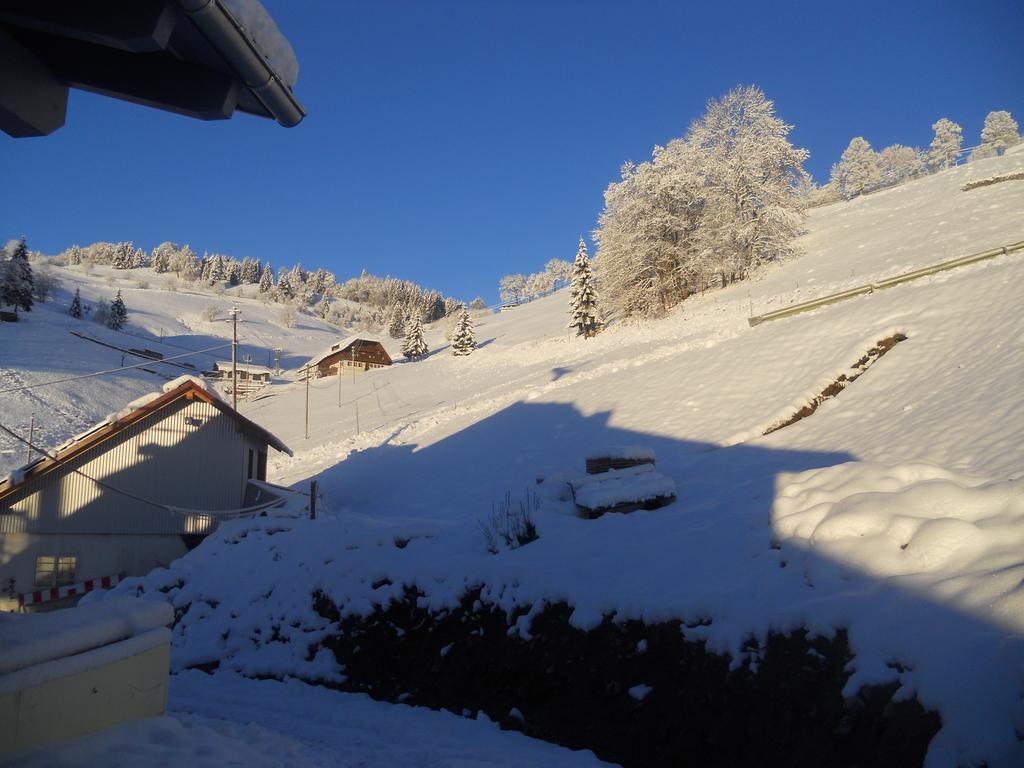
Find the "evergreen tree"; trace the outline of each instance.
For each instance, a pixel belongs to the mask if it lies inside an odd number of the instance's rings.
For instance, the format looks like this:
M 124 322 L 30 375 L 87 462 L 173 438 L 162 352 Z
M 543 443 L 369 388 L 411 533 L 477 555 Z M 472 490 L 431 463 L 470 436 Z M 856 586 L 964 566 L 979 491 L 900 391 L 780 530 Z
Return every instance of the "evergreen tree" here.
M 82 309 L 80 297 L 80 290 L 76 288 L 74 296 L 68 312 L 70 316 L 76 319 L 81 319 L 82 315 Z
M 35 282 L 32 268 L 28 260 L 28 252 L 25 239 L 21 238 L 10 257 L 4 261 L 0 262 L 0 302 L 13 306 L 16 312 L 19 308 L 27 312 L 31 311 L 33 304 L 33 297 Z
M 597 334 L 601 326 L 597 312 L 597 298 L 591 266 L 587 254 L 586 245 L 581 235 L 579 243 L 578 252 L 574 261 L 570 292 L 570 309 L 571 319 L 568 327 L 577 327 L 577 335 L 582 334 L 585 338 L 589 338 Z
M 326 319 L 329 315 L 331 306 L 328 298 L 326 294 L 324 294 L 314 308 L 315 313 L 322 319 Z
M 270 263 L 267 263 L 263 270 L 262 275 L 260 276 L 258 289 L 260 293 L 265 293 L 269 292 L 273 289 L 274 285 L 273 271 Z
M 121 330 L 125 324 L 127 320 L 128 313 L 122 298 L 120 289 L 118 291 L 115 298 L 111 303 L 108 315 L 107 326 L 113 330 Z
M 418 359 L 424 357 L 429 351 L 428 347 L 424 339 L 421 315 L 417 312 L 413 316 L 407 327 L 405 337 L 402 346 L 402 352 L 405 357 L 412 360 Z
M 114 268 L 122 270 L 130 269 L 135 250 L 133 242 L 123 242 L 117 244 L 114 249 L 111 258 L 111 263 Z
M 241 264 L 236 260 L 231 258 L 227 271 L 227 277 L 228 283 L 232 286 L 236 286 L 240 284 L 241 280 Z
M 391 337 L 396 339 L 403 338 L 405 334 L 406 322 L 406 312 L 404 307 L 396 303 L 389 309 L 386 323 L 388 332 Z
M 225 268 L 224 257 L 220 255 L 216 255 L 212 257 L 211 262 L 210 274 L 209 278 L 211 283 L 219 282 L 223 282 L 227 277 Z
M 946 118 L 942 118 L 932 125 L 934 132 L 934 138 L 930 145 L 927 157 L 928 166 L 932 171 L 942 170 L 955 165 L 957 157 L 961 149 L 962 139 L 962 130 L 959 125 Z
M 458 318 L 456 331 L 452 339 L 451 347 L 453 355 L 458 356 L 470 355 L 476 347 L 474 327 L 468 310 L 463 308 L 460 313 Z
M 278 274 L 275 299 L 281 301 L 287 301 L 295 297 L 294 289 L 290 282 L 289 275 L 283 266 L 279 268 Z
M 146 262 L 146 257 L 144 252 L 141 248 L 137 248 L 133 253 L 129 263 L 129 269 L 135 269 L 144 267 Z

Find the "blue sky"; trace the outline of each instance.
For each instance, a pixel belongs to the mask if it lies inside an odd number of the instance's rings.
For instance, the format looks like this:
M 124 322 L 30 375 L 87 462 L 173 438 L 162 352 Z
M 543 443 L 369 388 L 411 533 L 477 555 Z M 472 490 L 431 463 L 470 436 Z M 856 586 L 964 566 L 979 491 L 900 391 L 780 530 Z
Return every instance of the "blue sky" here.
M 191 244 L 195 249 L 333 269 L 341 280 L 364 270 L 407 278 L 465 299 L 495 297 L 501 274 L 538 271 L 550 257 L 572 258 L 578 236 L 594 229 L 605 189 L 625 160 L 647 160 L 653 145 L 681 136 L 706 103 L 738 84 L 757 83 L 775 102 L 778 115 L 795 126 L 791 141 L 811 151 L 808 169 L 822 182 L 852 136 L 863 135 L 877 149 L 891 143 L 927 146 L 933 122 L 944 115 L 963 125 L 966 145 L 975 144 L 986 112 L 1005 108 L 1024 124 L 1024 55 L 1018 37 L 1024 26 L 1024 5 L 1011 0 L 917 3 L 713 3 L 550 0 L 431 2 L 268 0 L 263 2 L 296 49 L 301 67 L 296 92 L 310 116 L 293 130 L 241 114 L 229 121 L 207 123 L 73 91 L 66 126 L 48 138 L 13 140 L 0 135 L 0 237 L 28 236 L 30 246 L 51 254 L 73 243 L 131 240 L 148 249 L 165 239 Z

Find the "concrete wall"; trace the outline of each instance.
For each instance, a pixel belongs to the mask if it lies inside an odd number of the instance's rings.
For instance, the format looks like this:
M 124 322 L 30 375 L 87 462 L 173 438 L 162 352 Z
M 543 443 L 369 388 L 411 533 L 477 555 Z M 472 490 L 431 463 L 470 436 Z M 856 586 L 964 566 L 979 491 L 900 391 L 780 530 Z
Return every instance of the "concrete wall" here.
M 169 643 L 160 645 L 109 663 L 11 692 L 0 693 L 0 755 L 79 737 L 134 720 L 163 714 L 166 709 L 168 691 Z

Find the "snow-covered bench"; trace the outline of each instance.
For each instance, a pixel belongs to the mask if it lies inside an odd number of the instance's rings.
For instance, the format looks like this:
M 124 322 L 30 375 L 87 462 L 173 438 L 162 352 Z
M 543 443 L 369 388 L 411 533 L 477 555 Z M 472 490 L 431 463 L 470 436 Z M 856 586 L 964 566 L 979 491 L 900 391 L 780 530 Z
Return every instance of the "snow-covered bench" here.
M 174 621 L 171 605 L 122 597 L 59 611 L 25 615 L 3 614 L 0 626 L 0 755 L 82 736 L 132 720 L 164 714 L 167 700 L 171 632 L 166 628 Z
M 644 463 L 620 469 L 609 469 L 601 473 L 589 475 L 569 483 L 574 500 L 581 516 L 590 519 L 596 518 L 607 512 L 627 513 L 641 509 L 650 510 L 657 509 L 673 502 L 676 497 L 676 486 L 673 480 L 657 472 L 652 463 Z

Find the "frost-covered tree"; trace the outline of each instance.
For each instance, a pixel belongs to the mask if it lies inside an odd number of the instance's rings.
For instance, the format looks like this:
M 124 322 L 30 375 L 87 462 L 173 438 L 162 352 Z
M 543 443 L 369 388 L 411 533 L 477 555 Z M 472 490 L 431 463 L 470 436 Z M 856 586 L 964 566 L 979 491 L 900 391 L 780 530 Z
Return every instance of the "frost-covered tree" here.
M 407 325 L 404 339 L 402 345 L 402 352 L 405 357 L 411 360 L 419 359 L 428 354 L 429 349 L 424 339 L 423 333 L 422 320 L 420 315 L 417 311 Z
M 654 149 L 652 161 L 622 166 L 622 179 L 605 190 L 605 206 L 593 237 L 598 244 L 597 260 L 604 300 L 619 315 L 658 316 L 695 291 L 705 289 L 714 275 L 724 284 L 745 276 L 752 267 L 791 254 L 802 225 L 801 206 L 793 188 L 805 174 L 802 166 L 808 152 L 792 147 L 787 138 L 792 128 L 774 114 L 774 106 L 757 87 L 744 85 L 709 103 L 705 114 L 691 126 L 685 138 Z
M 261 274 L 259 259 L 247 257 L 243 259 L 240 277 L 241 282 L 245 284 L 254 284 L 260 282 Z
M 552 258 L 546 263 L 544 271 L 551 276 L 552 284 L 555 285 L 569 281 L 573 271 L 573 262 L 564 259 Z
M 314 309 L 316 315 L 323 319 L 326 319 L 330 313 L 331 309 L 331 305 L 328 297 L 325 293 L 316 305 Z
M 597 297 L 592 270 L 585 243 L 581 235 L 570 281 L 570 320 L 568 327 L 577 329 L 577 334 L 589 338 L 597 334 L 601 326 L 597 309 Z
M 881 185 L 882 176 L 879 166 L 879 159 L 869 143 L 863 137 L 854 137 L 844 151 L 839 162 L 832 167 L 832 181 L 844 199 L 850 199 L 858 195 L 875 190 Z
M 978 150 L 985 152 L 984 156 L 1001 155 L 1008 148 L 1015 145 L 1021 141 L 1018 124 L 1009 111 L 991 111 L 986 117 L 981 133 L 981 144 Z
M 68 314 L 75 319 L 81 319 L 82 315 L 82 308 L 80 296 L 80 289 L 76 288 L 76 290 L 71 304 L 68 311 Z
M 146 253 L 140 248 L 136 248 L 131 257 L 129 264 L 129 269 L 136 269 L 144 267 L 146 264 Z
M 283 266 L 279 268 L 275 293 L 275 301 L 288 301 L 294 298 L 296 294 L 290 280 L 289 272 Z
M 23 237 L 10 252 L 10 256 L 0 262 L 0 302 L 13 307 L 16 313 L 19 308 L 29 313 L 34 305 L 33 297 L 35 285 L 35 280 L 32 268 L 29 262 L 27 245 Z
M 150 261 L 151 265 L 155 272 L 160 273 L 164 273 L 174 269 L 174 263 L 179 251 L 178 246 L 174 243 L 165 241 L 154 248 L 151 254 Z
M 385 321 L 385 325 L 391 338 L 398 339 L 404 337 L 406 325 L 406 308 L 399 304 L 395 304 L 388 309 Z
M 922 164 L 921 152 L 914 148 L 896 144 L 884 148 L 877 154 L 877 161 L 882 187 L 891 187 L 918 176 L 921 172 Z
M 265 266 L 260 277 L 258 287 L 259 293 L 267 293 L 272 291 L 274 287 L 273 269 L 269 261 Z
M 474 311 L 483 311 L 488 309 L 486 302 L 482 297 L 477 297 L 470 303 L 469 308 Z
M 531 299 L 546 295 L 554 289 L 555 280 L 552 274 L 545 271 L 529 275 L 527 279 L 524 291 L 527 297 Z
M 107 326 L 113 330 L 121 330 L 126 323 L 128 314 L 127 310 L 121 295 L 121 291 L 118 289 L 115 299 L 111 302 L 107 318 Z
M 521 302 L 525 296 L 526 286 L 526 276 L 517 273 L 504 276 L 499 280 L 499 295 L 503 304 L 517 304 Z
M 452 355 L 459 356 L 469 355 L 476 348 L 475 333 L 472 319 L 468 311 L 464 307 L 460 312 L 454 334 L 451 340 Z
M 224 282 L 227 278 L 227 271 L 225 265 L 225 261 L 223 255 L 215 254 L 210 259 L 209 282 L 213 283 Z
M 132 241 L 119 243 L 116 245 L 111 256 L 111 265 L 116 269 L 125 270 L 131 268 L 132 261 L 134 254 L 134 243 Z
M 929 147 L 926 160 L 928 168 L 933 171 L 942 170 L 954 166 L 961 150 L 962 140 L 962 130 L 960 126 L 947 118 L 942 118 L 933 125 L 934 137 Z

